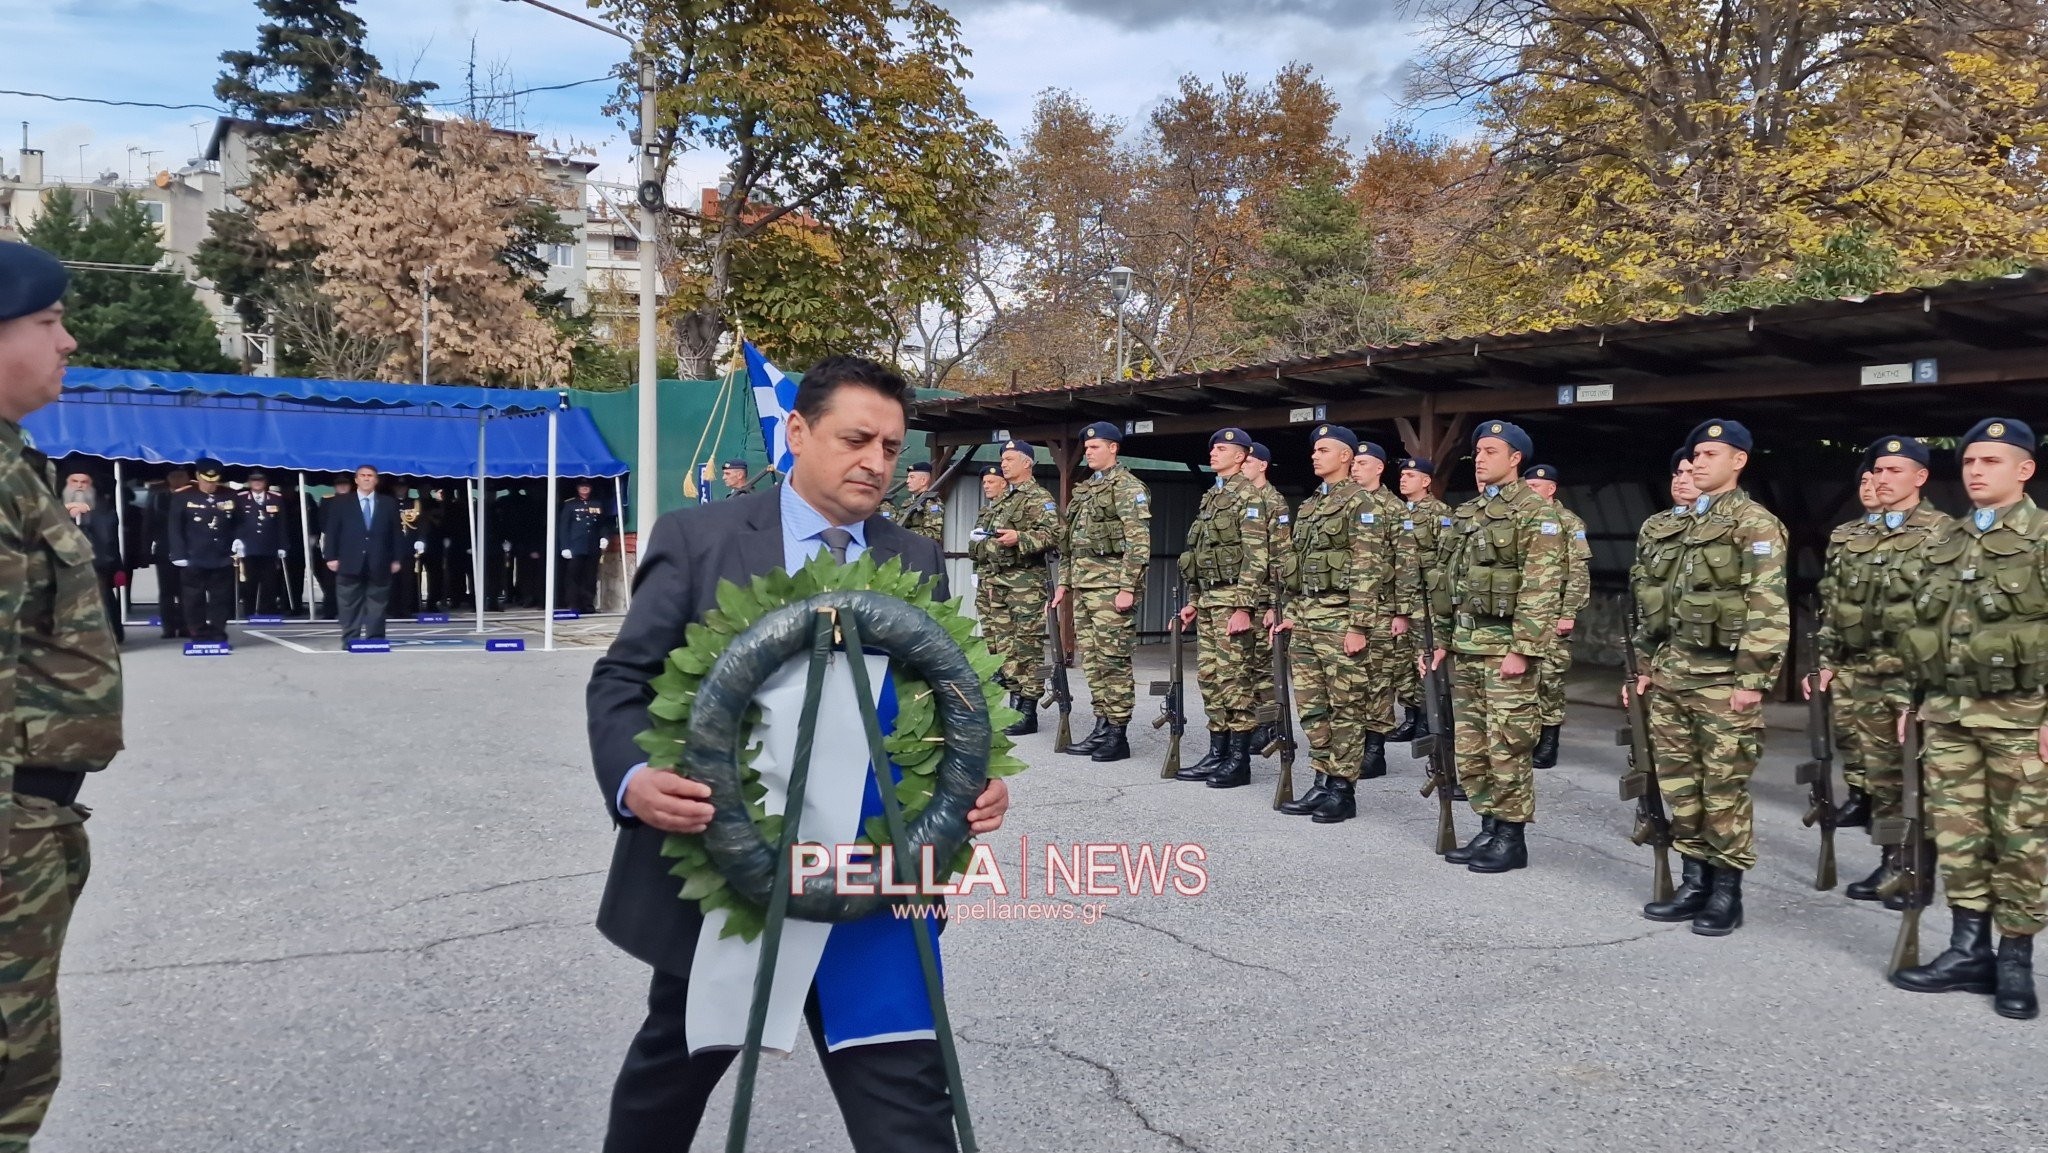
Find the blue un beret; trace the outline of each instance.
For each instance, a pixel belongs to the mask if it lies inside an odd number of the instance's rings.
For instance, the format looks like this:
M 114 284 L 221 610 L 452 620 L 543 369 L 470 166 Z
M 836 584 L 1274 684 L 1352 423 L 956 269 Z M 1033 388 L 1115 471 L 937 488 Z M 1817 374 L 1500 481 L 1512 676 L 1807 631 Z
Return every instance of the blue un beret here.
M 1098 439 L 1120 444 L 1123 433 L 1119 426 L 1111 422 L 1098 421 L 1083 428 L 1080 434 L 1081 440 Z
M 1546 464 L 1538 464 L 1523 471 L 1522 480 L 1544 480 L 1557 483 L 1561 480 L 1558 470 L 1553 466 Z
M 1739 422 L 1727 420 L 1710 420 L 1701 423 L 1693 429 L 1687 441 L 1688 446 L 1696 448 L 1699 444 L 1713 442 L 1724 443 L 1737 450 L 1747 452 L 1753 447 L 1753 438 L 1748 429 Z
M 749 470 L 749 465 L 745 459 L 728 459 L 723 463 L 722 468 L 727 469 Z M 929 464 L 924 467 L 929 471 Z
M 1208 440 L 1211 447 L 1221 443 L 1231 445 L 1249 450 L 1252 439 L 1249 433 L 1240 428 L 1228 427 L 1217 430 Z
M 1433 463 L 1429 458 L 1403 457 L 1399 462 L 1399 468 L 1403 471 L 1416 471 L 1424 475 L 1433 477 L 1434 469 Z
M 920 461 L 910 465 L 907 471 L 913 473 L 932 473 L 934 470 L 932 463 L 928 461 Z
M 1250 455 L 1260 461 L 1270 463 L 1272 459 L 1271 450 L 1262 443 L 1254 441 L 1250 447 Z
M 1675 450 L 1671 455 L 1669 471 L 1671 475 L 1676 476 L 1680 470 L 1680 466 L 1691 461 L 1693 454 L 1692 446 L 1688 445 Z
M 1034 455 L 1033 446 L 1021 440 L 1011 439 L 1003 443 L 1000 452 L 1017 452 L 1029 457 Z
M 1312 443 L 1321 440 L 1331 440 L 1341 444 L 1355 452 L 1359 446 L 1358 437 L 1349 429 L 1339 425 L 1325 424 L 1315 427 L 1312 436 Z
M 1929 450 L 1921 441 L 1909 436 L 1889 436 L 1872 442 L 1864 455 L 1863 470 L 1868 471 L 1879 458 L 1894 456 L 1905 458 L 1922 467 L 1926 467 L 1930 460 Z
M 1963 437 L 1962 444 L 1966 447 L 1973 444 L 1986 442 L 2009 444 L 2023 449 L 2031 455 L 2036 451 L 2037 443 L 2034 433 L 2025 423 L 2007 418 L 1991 418 L 1979 422 Z
M 9 241 L 0 243 L 0 323 L 38 313 L 61 301 L 68 286 L 69 273 L 53 255 L 27 244 Z
M 1385 449 L 1375 442 L 1367 440 L 1361 440 L 1358 447 L 1359 453 L 1379 460 L 1384 463 L 1389 459 Z
M 1475 429 L 1472 440 L 1475 447 L 1480 440 L 1491 437 L 1502 441 L 1526 459 L 1533 455 L 1533 442 L 1524 430 L 1511 422 L 1496 420 L 1482 421 Z

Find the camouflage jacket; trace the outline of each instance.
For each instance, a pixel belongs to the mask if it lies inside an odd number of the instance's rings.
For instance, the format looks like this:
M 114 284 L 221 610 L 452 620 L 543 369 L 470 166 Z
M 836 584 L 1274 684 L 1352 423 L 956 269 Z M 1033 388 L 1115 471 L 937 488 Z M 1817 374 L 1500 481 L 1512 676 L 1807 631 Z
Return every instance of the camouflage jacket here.
M 1867 514 L 1837 527 L 1831 534 L 1818 589 L 1821 602 L 1821 618 L 1816 634 L 1816 647 L 1821 668 L 1857 665 L 1884 677 L 1904 673 L 1904 665 L 1883 622 L 1888 611 L 1911 600 L 1920 565 L 1920 548 L 1951 519 L 1925 501 L 1904 512 Z M 1908 608 L 1894 610 L 1903 622 Z
M 10 784 L 17 770 L 26 767 L 82 772 L 103 769 L 123 746 L 120 662 L 93 564 L 92 544 L 62 507 L 48 459 L 26 445 L 21 426 L 0 419 L 0 698 L 8 706 L 0 737 L 0 805 L 13 805 Z M 0 821 L 0 828 L 69 824 L 84 819 L 68 806 L 33 811 L 16 807 Z
M 1120 464 L 1075 484 L 1069 501 L 1060 568 L 1060 585 L 1067 588 L 1128 590 L 1142 596 L 1151 554 L 1149 495 L 1145 485 Z
M 1425 613 L 1438 585 L 1439 544 L 1441 535 L 1455 523 L 1451 506 L 1433 496 L 1427 496 L 1419 501 L 1403 502 L 1403 527 L 1413 538 L 1414 557 L 1419 567 L 1416 589 L 1417 613 Z
M 1181 576 L 1193 594 L 1191 601 L 1199 607 L 1251 610 L 1269 602 L 1268 583 L 1271 575 L 1273 527 L 1262 498 L 1242 474 L 1219 479 L 1202 496 L 1179 561 Z
M 1261 602 L 1261 606 L 1272 606 L 1273 592 L 1284 585 L 1283 569 L 1291 539 L 1293 514 L 1285 498 L 1270 484 L 1252 486 L 1263 503 L 1272 536 L 1267 596 Z
M 1684 506 L 1673 506 L 1651 514 L 1639 528 L 1630 570 L 1628 587 L 1632 611 L 1636 614 L 1631 623 L 1634 632 L 1637 666 L 1632 672 L 1646 677 L 1650 673 L 1649 650 L 1642 625 L 1641 608 L 1647 587 L 1654 582 L 1647 574 L 1652 571 L 1663 571 L 1666 553 L 1674 558 L 1682 546 L 1682 537 L 1690 510 Z
M 1584 521 L 1574 512 L 1560 503 L 1552 502 L 1563 525 L 1567 552 L 1566 571 L 1560 607 L 1560 619 L 1575 619 L 1583 612 L 1591 597 L 1590 574 L 1591 550 Z
M 1554 638 L 1563 586 L 1566 553 L 1564 532 L 1553 506 L 1520 481 L 1515 479 L 1476 496 L 1454 510 L 1452 529 L 1440 536 L 1438 557 L 1444 580 L 1432 597 L 1433 631 L 1439 646 L 1463 655 L 1502 655 L 1511 651 L 1533 659 L 1547 654 Z
M 1365 491 L 1365 496 L 1375 504 L 1371 526 L 1382 538 L 1390 568 L 1380 587 L 1380 614 L 1382 618 L 1413 615 L 1419 610 L 1421 582 L 1418 569 L 1415 539 L 1406 527 L 1411 519 L 1407 505 L 1391 488 L 1383 487 Z
M 1638 557 L 1643 579 L 1637 589 L 1640 624 L 1637 645 L 1657 685 L 1671 690 L 1725 685 L 1767 692 L 1777 680 L 1790 640 L 1790 616 L 1786 588 L 1787 533 L 1778 519 L 1738 487 L 1715 497 L 1700 497 L 1675 534 L 1663 539 L 1653 558 Z
M 1369 494 L 1347 478 L 1334 484 L 1324 483 L 1304 501 L 1295 518 L 1294 530 L 1283 560 L 1284 580 L 1292 601 L 1288 615 L 1311 627 L 1341 628 L 1368 634 L 1379 615 L 1382 585 L 1391 575 L 1392 554 L 1387 550 L 1384 537 L 1365 518 L 1373 514 Z
M 1980 528 L 1972 513 L 1939 526 L 1906 566 L 1913 599 L 1887 608 L 1885 623 L 1895 635 L 1909 676 L 1925 691 L 1924 719 L 1969 727 L 2027 729 L 2048 723 L 2048 589 L 2043 573 L 2048 567 L 2048 515 L 2025 496 L 1995 516 L 1989 529 Z
M 968 550 L 982 582 L 1005 588 L 1042 585 L 1046 582 L 1045 554 L 1057 545 L 1061 529 L 1055 499 L 1034 481 L 1026 480 L 982 508 Z M 1004 546 L 995 537 L 1004 529 L 1014 529 L 1019 533 L 1016 546 Z
M 882 514 L 907 530 L 935 541 L 942 541 L 945 518 L 945 504 L 943 498 L 930 488 L 921 494 L 905 493 L 900 499 L 901 503 L 893 508 L 885 503 Z

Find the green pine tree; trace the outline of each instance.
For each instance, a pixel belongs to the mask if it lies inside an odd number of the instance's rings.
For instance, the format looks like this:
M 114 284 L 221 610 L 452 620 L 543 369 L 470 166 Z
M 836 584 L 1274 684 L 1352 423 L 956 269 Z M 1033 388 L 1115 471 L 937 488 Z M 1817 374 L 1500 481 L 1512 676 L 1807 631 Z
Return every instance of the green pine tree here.
M 1331 174 L 1282 193 L 1275 225 L 1261 241 L 1266 260 L 1232 298 L 1233 313 L 1244 334 L 1275 357 L 1301 357 L 1396 341 L 1409 335 L 1399 326 L 1397 302 L 1376 287 L 1375 243 L 1358 210 Z
M 222 353 L 214 323 L 189 282 L 177 273 L 75 269 L 66 304 L 66 325 L 80 345 L 72 363 L 87 366 L 197 372 L 232 372 L 236 363 Z M 139 199 L 123 194 L 103 217 L 88 218 L 66 188 L 49 196 L 37 221 L 23 232 L 25 240 L 65 260 L 156 268 L 164 256 L 157 229 Z

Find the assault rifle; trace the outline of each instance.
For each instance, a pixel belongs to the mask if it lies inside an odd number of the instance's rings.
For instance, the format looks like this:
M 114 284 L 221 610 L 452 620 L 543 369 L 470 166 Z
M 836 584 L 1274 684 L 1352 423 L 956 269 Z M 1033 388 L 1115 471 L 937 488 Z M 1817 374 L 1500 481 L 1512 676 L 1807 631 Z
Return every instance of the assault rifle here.
M 1801 820 L 1805 827 L 1819 827 L 1821 843 L 1814 888 L 1821 891 L 1833 890 L 1837 881 L 1835 806 L 1832 785 L 1834 751 L 1831 690 L 1821 688 L 1817 657 L 1817 638 L 1810 624 L 1802 639 L 1801 650 L 1802 662 L 1807 669 L 1808 735 L 1811 758 L 1795 767 L 1795 781 L 1809 787 L 1809 809 Z
M 1424 710 L 1429 732 L 1412 743 L 1412 754 L 1426 758 L 1427 778 L 1421 789 L 1422 797 L 1435 795 L 1438 805 L 1436 851 L 1440 856 L 1457 847 L 1453 796 L 1457 782 L 1453 730 L 1453 715 L 1447 666 L 1430 667 L 1437 648 L 1427 582 L 1425 578 L 1423 611 L 1419 614 L 1423 645 L 1420 659 Z
M 1635 689 L 1637 658 L 1632 636 L 1638 620 L 1632 596 L 1623 641 L 1626 666 L 1623 692 L 1629 724 L 1616 732 L 1616 743 L 1629 748 L 1628 769 L 1620 780 L 1620 799 L 1636 801 L 1636 822 L 1629 840 L 1637 846 L 1648 844 L 1653 848 L 1653 901 L 1671 901 L 1673 886 L 1670 864 L 1672 829 L 1658 781 L 1653 753 L 1649 741 L 1649 726 L 1646 699 Z
M 1071 717 L 1073 702 L 1067 670 L 1067 659 L 1059 610 L 1052 600 L 1059 588 L 1059 559 L 1049 552 L 1047 558 L 1050 588 L 1046 612 L 1048 641 L 1050 649 L 1050 701 L 1040 701 L 1057 705 L 1059 715 L 1054 740 L 1054 752 L 1066 754 L 1071 744 Z
M 1181 768 L 1181 743 L 1187 724 L 1184 685 L 1184 626 L 1180 619 L 1183 595 L 1182 587 L 1177 582 L 1174 594 L 1173 611 L 1169 618 L 1170 671 L 1168 680 L 1150 682 L 1150 694 L 1162 697 L 1161 713 L 1152 722 L 1152 728 L 1168 727 L 1169 736 L 1167 753 L 1160 772 L 1161 779 L 1172 779 Z
M 1275 810 L 1294 800 L 1293 769 L 1297 748 L 1294 726 L 1294 700 L 1291 684 L 1291 658 L 1289 646 L 1290 631 L 1279 631 L 1272 636 L 1272 672 L 1274 679 L 1274 703 L 1260 708 L 1257 718 L 1260 723 L 1273 725 L 1274 741 L 1261 751 L 1263 756 L 1278 750 L 1280 757 L 1281 769 L 1273 801 Z M 1276 621 L 1284 616 L 1284 604 L 1279 604 L 1276 597 Z
M 1926 821 L 1922 735 L 1916 698 L 1902 722 L 1903 793 L 1900 815 L 1875 821 L 1871 831 L 1872 841 L 1893 850 L 1897 870 L 1880 885 L 1879 891 L 1888 907 L 1900 908 L 1904 913 L 1887 974 L 1919 964 L 1919 929 L 1922 912 L 1931 901 L 1935 856 Z

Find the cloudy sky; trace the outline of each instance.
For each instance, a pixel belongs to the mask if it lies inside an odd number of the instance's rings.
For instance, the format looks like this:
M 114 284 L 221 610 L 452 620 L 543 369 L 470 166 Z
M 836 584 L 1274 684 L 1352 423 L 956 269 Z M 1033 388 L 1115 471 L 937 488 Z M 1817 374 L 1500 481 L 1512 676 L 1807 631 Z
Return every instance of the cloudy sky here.
M 1071 89 L 1102 111 L 1137 120 L 1187 71 L 1212 79 L 1232 70 L 1265 77 L 1292 59 L 1312 63 L 1344 102 L 1340 129 L 1360 144 L 1390 118 L 1413 37 L 1397 0 L 955 0 L 975 75 L 966 87 L 976 107 L 1013 137 L 1026 124 L 1035 94 L 1051 86 Z M 222 50 L 251 47 L 258 13 L 248 0 L 0 0 L 0 26 L 8 29 L 0 89 L 114 100 L 209 106 Z M 542 11 L 505 0 L 358 0 L 372 50 L 392 74 L 438 82 L 436 100 L 461 102 L 473 44 L 480 84 L 495 73 L 501 89 L 525 88 L 601 78 L 620 55 L 618 42 Z M 118 107 L 0 94 L 0 164 L 15 174 L 22 122 L 51 173 L 74 179 L 110 171 L 137 178 L 198 155 L 215 110 Z M 547 141 L 595 148 L 605 176 L 620 177 L 632 162 L 621 131 L 598 112 L 608 88 L 597 84 L 523 97 L 523 125 Z M 685 167 L 680 183 L 715 181 L 715 159 Z

